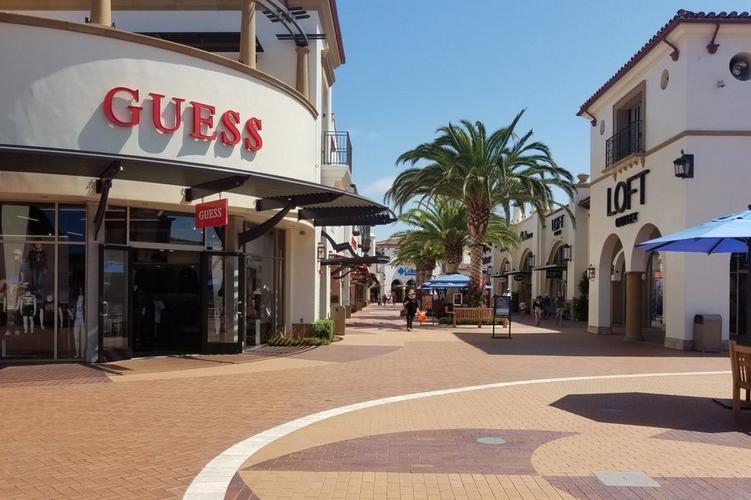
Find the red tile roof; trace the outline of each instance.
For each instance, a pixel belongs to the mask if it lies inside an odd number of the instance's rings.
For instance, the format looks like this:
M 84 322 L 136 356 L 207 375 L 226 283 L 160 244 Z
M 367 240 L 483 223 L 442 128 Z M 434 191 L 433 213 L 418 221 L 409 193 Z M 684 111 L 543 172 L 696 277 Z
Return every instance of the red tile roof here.
M 680 9 L 670 20 L 601 87 L 580 107 L 577 116 L 583 115 L 588 108 L 650 52 L 654 48 L 666 38 L 679 24 L 686 23 L 724 24 L 735 23 L 751 23 L 751 14 L 747 12 L 707 12 L 694 12 Z

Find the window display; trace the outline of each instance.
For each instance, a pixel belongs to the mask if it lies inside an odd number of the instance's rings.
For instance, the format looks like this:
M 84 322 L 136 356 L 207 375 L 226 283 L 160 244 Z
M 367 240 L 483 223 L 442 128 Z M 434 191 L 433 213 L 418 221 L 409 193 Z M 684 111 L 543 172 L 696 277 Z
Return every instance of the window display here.
M 0 358 L 71 358 L 84 355 L 84 335 L 80 334 L 77 346 L 65 339 L 73 323 L 68 317 L 70 286 L 83 291 L 85 258 L 85 207 L 76 205 L 1 203 L 0 211 Z

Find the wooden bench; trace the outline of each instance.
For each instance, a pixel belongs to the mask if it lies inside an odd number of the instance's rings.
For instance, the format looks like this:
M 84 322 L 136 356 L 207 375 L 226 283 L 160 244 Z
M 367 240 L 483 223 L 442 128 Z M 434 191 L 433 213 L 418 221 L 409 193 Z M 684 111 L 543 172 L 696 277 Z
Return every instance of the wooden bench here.
M 478 323 L 478 328 L 482 326 L 483 321 L 490 325 L 493 318 L 493 310 L 490 308 L 455 307 L 452 313 L 453 317 L 453 326 L 456 327 L 459 320 L 470 320 Z M 499 324 L 504 324 L 507 320 L 504 318 L 498 318 L 502 322 Z
M 740 413 L 741 403 L 741 389 L 745 389 L 746 393 L 746 398 L 747 405 L 751 400 L 751 347 L 738 346 L 735 341 L 730 341 L 729 346 L 733 383 L 733 412 L 736 414 Z

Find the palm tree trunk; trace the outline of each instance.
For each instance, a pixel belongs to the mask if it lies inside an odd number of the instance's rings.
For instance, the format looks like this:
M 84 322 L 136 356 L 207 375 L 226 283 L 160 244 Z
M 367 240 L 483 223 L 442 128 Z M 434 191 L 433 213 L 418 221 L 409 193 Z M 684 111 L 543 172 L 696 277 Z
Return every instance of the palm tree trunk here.
M 467 226 L 470 237 L 470 286 L 474 289 L 479 289 L 480 285 L 481 277 L 482 257 L 484 249 L 484 242 L 490 216 L 490 212 L 489 207 L 475 204 L 470 200 L 466 200 L 467 208 Z
M 458 268 L 463 256 L 463 246 L 461 242 L 444 245 L 444 262 L 445 268 L 444 270 L 445 274 L 454 274 L 458 272 Z

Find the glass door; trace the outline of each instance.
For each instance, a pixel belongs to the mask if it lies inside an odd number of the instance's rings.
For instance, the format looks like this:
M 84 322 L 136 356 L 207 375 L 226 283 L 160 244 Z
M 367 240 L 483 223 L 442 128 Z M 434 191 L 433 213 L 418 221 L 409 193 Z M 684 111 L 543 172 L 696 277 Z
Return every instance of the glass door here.
M 130 286 L 129 287 L 130 276 L 129 249 L 121 247 L 112 247 L 104 245 L 100 247 L 99 274 L 100 297 L 99 308 L 99 337 L 100 361 L 107 361 L 123 359 L 132 357 L 128 321 Z
M 224 252 L 203 252 L 201 268 L 202 312 L 202 341 L 203 353 L 229 353 L 242 352 L 245 345 L 244 307 L 245 293 L 245 261 L 244 254 Z

